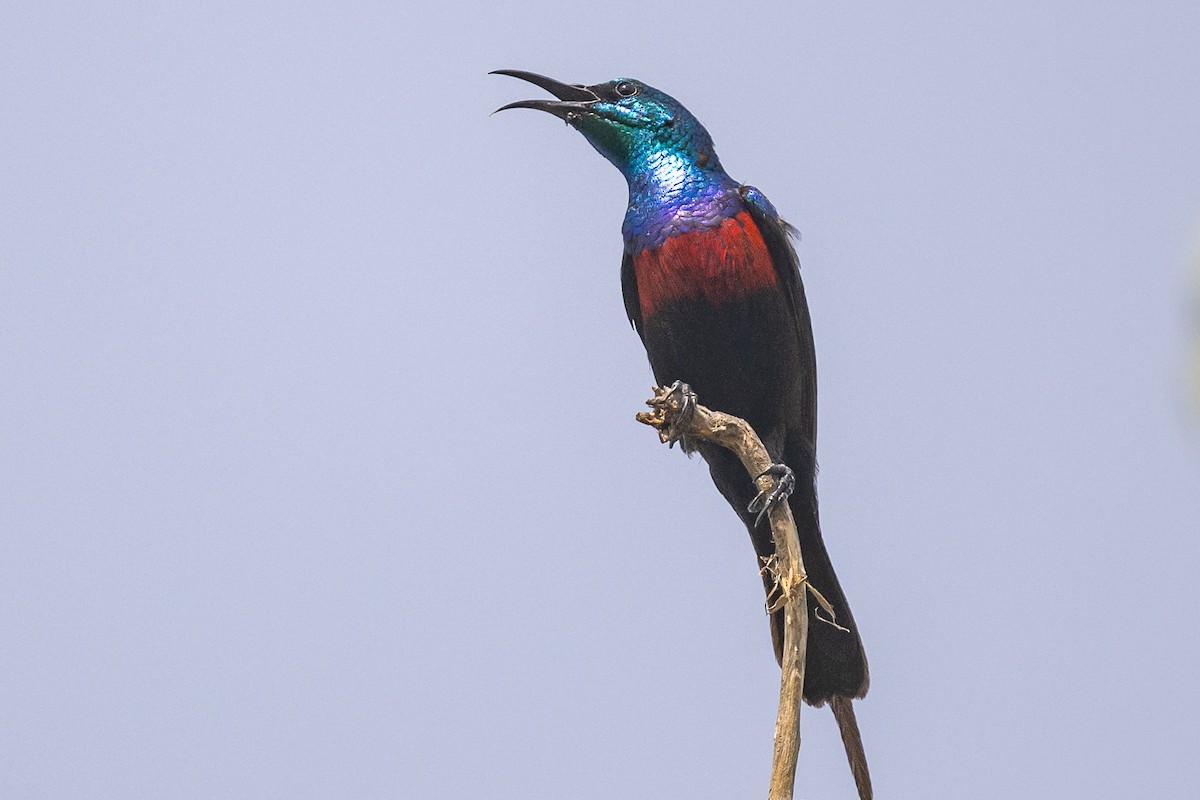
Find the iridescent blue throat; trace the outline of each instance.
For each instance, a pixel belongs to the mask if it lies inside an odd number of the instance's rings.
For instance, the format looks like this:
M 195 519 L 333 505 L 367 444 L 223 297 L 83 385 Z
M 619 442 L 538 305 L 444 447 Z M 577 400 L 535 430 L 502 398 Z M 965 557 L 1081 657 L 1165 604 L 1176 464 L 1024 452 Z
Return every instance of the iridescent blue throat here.
M 635 149 L 625 172 L 629 188 L 629 203 L 622 230 L 629 251 L 633 253 L 660 246 L 666 239 L 677 234 L 717 227 L 722 221 L 735 215 L 745 208 L 738 191 L 740 185 L 726 174 L 712 149 L 711 141 L 705 133 L 664 148 L 660 142 Z

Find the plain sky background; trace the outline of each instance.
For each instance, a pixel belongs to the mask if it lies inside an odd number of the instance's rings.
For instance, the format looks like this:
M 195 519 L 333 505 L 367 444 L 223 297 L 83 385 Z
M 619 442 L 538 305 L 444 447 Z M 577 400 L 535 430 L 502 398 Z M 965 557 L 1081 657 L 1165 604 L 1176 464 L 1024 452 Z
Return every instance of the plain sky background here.
M 1200 203 L 1200 3 L 1178 2 L 527 4 L 487 8 L 454 0 L 429 4 L 3 3 L 0 13 L 0 790 L 2 798 L 751 798 L 765 794 L 777 681 L 750 543 L 699 462 L 667 449 L 633 419 L 652 382 L 640 344 L 625 320 L 618 281 L 625 188 L 619 175 L 561 122 L 534 112 L 488 112 L 541 91 L 487 70 L 519 67 L 582 83 L 634 76 L 677 96 L 707 125 L 732 176 L 759 186 L 796 227 L 820 361 L 822 523 L 871 657 L 872 689 L 858 711 L 880 798 L 1195 798 L 1200 780 L 1200 418 L 1189 397 L 1188 359 L 1199 306 L 1193 269 Z M 853 787 L 829 711 L 805 709 L 799 799 L 852 798 Z

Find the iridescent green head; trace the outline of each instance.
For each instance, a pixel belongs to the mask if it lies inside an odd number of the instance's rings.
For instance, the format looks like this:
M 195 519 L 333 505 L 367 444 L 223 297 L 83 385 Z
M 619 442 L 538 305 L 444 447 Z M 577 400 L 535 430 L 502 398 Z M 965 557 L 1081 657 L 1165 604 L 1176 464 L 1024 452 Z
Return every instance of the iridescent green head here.
M 582 133 L 592 146 L 619 169 L 633 185 L 641 177 L 660 172 L 663 168 L 723 174 L 709 134 L 696 118 L 674 98 L 637 80 L 622 78 L 589 86 L 562 83 L 547 77 L 519 70 L 497 70 L 492 74 L 503 74 L 530 82 L 550 92 L 558 100 L 527 100 L 510 103 L 497 110 L 528 108 L 548 112 L 562 119 Z

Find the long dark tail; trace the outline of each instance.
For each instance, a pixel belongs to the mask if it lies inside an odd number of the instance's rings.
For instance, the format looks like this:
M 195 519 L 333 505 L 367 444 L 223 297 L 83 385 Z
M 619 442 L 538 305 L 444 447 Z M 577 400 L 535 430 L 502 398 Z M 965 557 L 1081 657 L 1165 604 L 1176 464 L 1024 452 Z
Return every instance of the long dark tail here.
M 869 671 L 861 640 L 848 603 L 838 581 L 821 535 L 813 477 L 815 470 L 810 457 L 801 452 L 785 452 L 785 461 L 796 473 L 797 485 L 788 503 L 796 523 L 801 552 L 809 582 L 828 602 L 834 612 L 833 620 L 810 596 L 807 604 L 809 625 L 805 664 L 804 700 L 819 707 L 829 701 L 837 721 L 861 800 L 871 800 L 872 791 L 866 759 L 851 700 L 865 695 L 869 686 Z M 715 483 L 746 524 L 760 560 L 774 554 L 774 543 L 768 525 L 755 525 L 755 516 L 745 511 L 756 490 L 738 460 L 727 451 L 713 446 L 700 446 L 700 450 L 708 462 Z M 784 636 L 784 614 L 782 610 L 771 614 L 771 632 L 777 660 L 781 659 Z M 773 575 L 765 569 L 763 577 L 769 607 L 779 598 Z
M 809 620 L 804 691 L 805 701 L 818 706 L 828 701 L 835 716 L 860 799 L 871 800 L 873 792 L 865 753 L 851 698 L 863 698 L 869 686 L 869 671 L 860 635 L 821 535 L 815 490 L 807 481 L 804 487 L 798 486 L 789 503 L 796 523 L 802 557 L 810 583 L 825 599 L 834 610 L 833 620 L 811 595 L 807 603 Z M 778 660 L 781 654 L 783 638 L 783 613 L 772 614 L 772 636 Z M 807 466 L 804 452 L 790 447 L 785 457 L 803 468 Z
M 864 650 L 851 610 L 838 581 L 820 532 L 815 497 L 805 497 L 798 491 L 790 503 L 797 526 L 803 560 L 811 585 L 824 596 L 836 614 L 832 621 L 810 595 L 808 601 L 809 625 L 805 671 L 805 700 L 817 706 L 829 701 L 838 726 L 860 800 L 871 800 L 873 792 L 865 753 L 851 698 L 863 698 L 869 686 L 869 672 Z M 778 660 L 782 651 L 783 613 L 772 614 L 772 632 Z

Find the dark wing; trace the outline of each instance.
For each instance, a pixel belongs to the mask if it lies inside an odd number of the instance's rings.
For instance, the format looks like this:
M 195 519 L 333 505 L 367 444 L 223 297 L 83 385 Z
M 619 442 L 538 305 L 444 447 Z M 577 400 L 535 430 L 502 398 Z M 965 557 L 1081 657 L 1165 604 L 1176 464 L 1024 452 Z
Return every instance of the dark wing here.
M 780 286 L 786 294 L 797 335 L 803 376 L 802 405 L 803 429 L 807 435 L 810 446 L 815 448 L 817 429 L 817 399 L 815 350 L 810 317 L 800 273 L 798 257 L 790 239 L 796 231 L 780 218 L 774 208 L 764 195 L 753 187 L 743 186 L 741 192 L 751 217 L 760 230 L 776 271 Z
M 751 217 L 760 229 L 795 321 L 802 373 L 800 397 L 790 410 L 797 429 L 803 432 L 804 439 L 789 436 L 784 450 L 785 462 L 797 472 L 797 487 L 789 501 L 795 520 L 809 582 L 830 602 L 840 629 L 824 623 L 816 614 L 816 604 L 811 605 L 804 693 L 807 702 L 819 705 L 829 698 L 863 697 L 868 690 L 869 676 L 865 652 L 848 603 L 838 581 L 820 532 L 815 491 L 805 492 L 815 478 L 816 400 L 816 368 L 811 324 L 795 251 L 788 237 L 792 228 L 782 221 L 764 196 L 749 187 L 743 187 L 742 193 Z M 867 770 L 856 728 L 846 711 L 850 704 L 843 701 L 837 715 L 852 766 L 861 787 Z M 781 641 L 783 630 L 779 612 L 772 615 L 772 637 Z
M 621 286 L 627 315 L 631 324 L 642 338 L 642 320 L 641 307 L 638 293 L 637 280 L 632 255 L 627 249 L 623 255 L 621 267 Z

